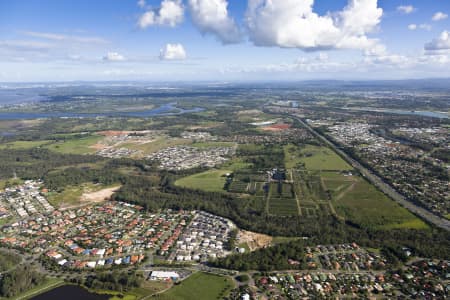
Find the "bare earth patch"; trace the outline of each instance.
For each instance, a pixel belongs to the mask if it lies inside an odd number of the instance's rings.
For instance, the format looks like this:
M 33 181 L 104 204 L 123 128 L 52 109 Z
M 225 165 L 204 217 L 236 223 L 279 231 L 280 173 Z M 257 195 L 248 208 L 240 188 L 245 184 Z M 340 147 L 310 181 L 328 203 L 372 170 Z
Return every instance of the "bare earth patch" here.
M 121 187 L 119 186 L 115 186 L 117 187 L 113 187 L 104 189 L 94 192 L 87 193 L 83 193 L 80 199 L 81 202 L 91 202 L 89 203 L 96 202 L 101 202 L 110 198 L 113 194 L 115 192 Z
M 242 230 L 240 230 L 237 237 L 238 241 L 238 244 L 247 243 L 248 246 L 251 252 L 258 249 L 267 247 L 271 245 L 273 238 L 270 236 L 253 232 Z

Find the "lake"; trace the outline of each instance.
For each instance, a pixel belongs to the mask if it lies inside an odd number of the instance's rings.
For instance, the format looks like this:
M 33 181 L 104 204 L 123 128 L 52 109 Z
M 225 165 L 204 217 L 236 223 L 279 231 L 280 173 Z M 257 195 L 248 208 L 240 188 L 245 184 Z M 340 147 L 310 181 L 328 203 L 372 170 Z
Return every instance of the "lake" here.
M 81 287 L 73 285 L 65 285 L 46 292 L 30 299 L 35 300 L 62 300 L 60 299 L 69 300 L 107 300 L 112 296 L 108 295 L 103 295 L 91 293 L 87 290 Z
M 156 108 L 151 110 L 131 112 L 121 112 L 99 113 L 68 113 L 64 112 L 34 113 L 8 112 L 0 112 L 0 120 L 34 119 L 47 118 L 84 118 L 107 117 L 153 117 L 158 116 L 177 115 L 189 113 L 200 112 L 204 110 L 204 108 L 197 107 L 190 109 L 184 109 L 176 107 L 176 103 L 169 103 Z

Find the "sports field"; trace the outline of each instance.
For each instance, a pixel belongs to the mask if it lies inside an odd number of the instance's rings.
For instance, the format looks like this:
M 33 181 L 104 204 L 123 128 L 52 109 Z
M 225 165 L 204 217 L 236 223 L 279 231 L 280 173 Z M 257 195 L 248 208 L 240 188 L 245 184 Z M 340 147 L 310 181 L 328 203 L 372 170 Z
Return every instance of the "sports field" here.
M 180 179 L 175 182 L 175 185 L 191 189 L 196 189 L 211 192 L 224 192 L 224 186 L 226 182 L 225 174 L 230 173 L 230 170 L 210 170 L 205 172 L 204 172 L 185 177 Z

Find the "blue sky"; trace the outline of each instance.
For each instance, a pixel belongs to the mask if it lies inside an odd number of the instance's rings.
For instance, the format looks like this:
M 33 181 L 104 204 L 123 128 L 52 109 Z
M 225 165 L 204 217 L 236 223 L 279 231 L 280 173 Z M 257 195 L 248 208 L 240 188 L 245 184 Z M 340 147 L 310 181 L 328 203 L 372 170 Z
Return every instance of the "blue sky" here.
M 0 0 L 0 81 L 142 80 L 146 81 L 231 80 L 293 80 L 316 79 L 394 79 L 450 76 L 450 0 L 414 0 L 410 1 L 388 0 L 148 0 L 71 1 L 59 0 Z

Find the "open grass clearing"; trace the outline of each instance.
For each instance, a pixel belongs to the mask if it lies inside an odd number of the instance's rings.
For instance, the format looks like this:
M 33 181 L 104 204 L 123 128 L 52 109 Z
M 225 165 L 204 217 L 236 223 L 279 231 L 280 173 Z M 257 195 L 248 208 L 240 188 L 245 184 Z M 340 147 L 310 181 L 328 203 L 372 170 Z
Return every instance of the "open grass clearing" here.
M 52 141 L 46 140 L 41 140 L 37 141 L 16 141 L 3 144 L 0 145 L 0 149 L 7 149 L 20 150 L 29 149 L 33 148 L 40 147 L 47 144 L 52 143 Z
M 227 277 L 209 274 L 201 272 L 197 272 L 186 279 L 158 297 L 155 299 L 172 299 L 195 300 L 202 300 L 221 299 L 227 296 L 233 287 L 235 286 L 231 278 Z
M 46 146 L 49 150 L 65 154 L 92 154 L 96 152 L 96 150 L 93 146 L 99 142 L 103 137 L 99 135 L 87 135 L 89 136 L 79 138 L 69 139 L 68 140 L 55 142 Z
M 285 166 L 287 169 L 291 168 L 295 168 L 299 164 L 304 164 L 306 168 L 311 171 L 316 170 L 340 170 L 338 171 L 352 170 L 353 168 L 332 150 L 326 147 L 320 146 L 311 145 L 307 145 L 300 147 L 291 144 L 284 147 L 285 155 Z
M 232 172 L 228 170 L 210 170 L 205 172 L 199 173 L 182 178 L 176 181 L 175 185 L 191 189 L 196 189 L 211 192 L 225 192 L 224 187 L 226 180 L 225 174 Z
M 1 179 L 0 182 L 0 191 L 5 189 L 7 187 L 23 184 L 23 180 L 19 178 L 11 178 L 9 179 Z
M 429 226 L 407 210 L 386 196 L 369 183 L 363 179 L 358 177 L 355 183 L 344 191 L 338 196 L 333 198 L 333 205 L 338 215 L 362 227 L 383 229 L 402 228 L 425 229 Z

